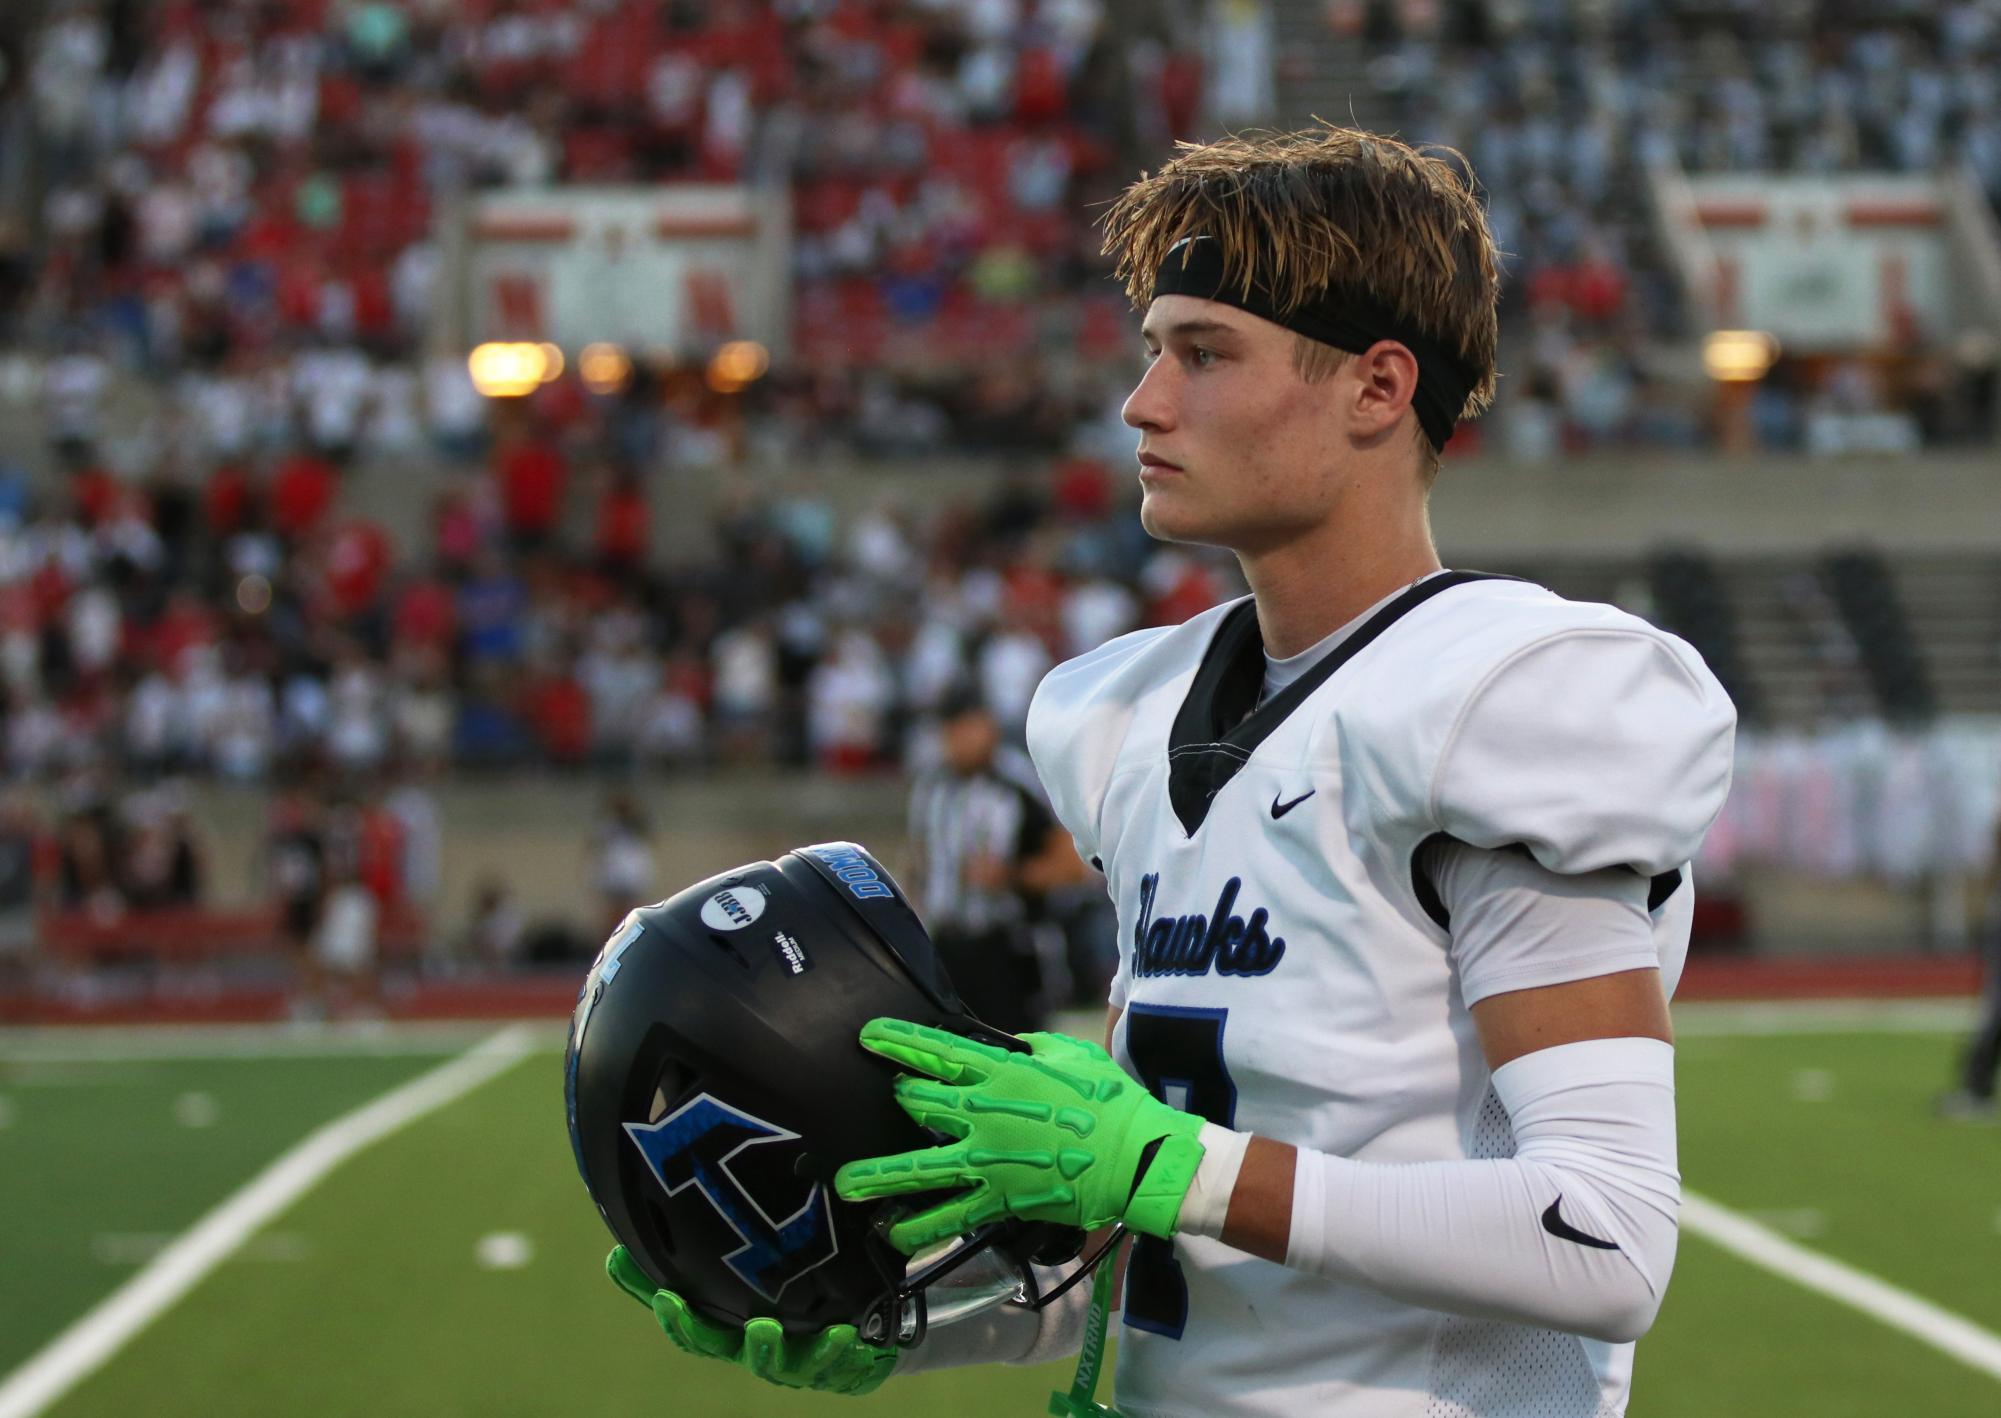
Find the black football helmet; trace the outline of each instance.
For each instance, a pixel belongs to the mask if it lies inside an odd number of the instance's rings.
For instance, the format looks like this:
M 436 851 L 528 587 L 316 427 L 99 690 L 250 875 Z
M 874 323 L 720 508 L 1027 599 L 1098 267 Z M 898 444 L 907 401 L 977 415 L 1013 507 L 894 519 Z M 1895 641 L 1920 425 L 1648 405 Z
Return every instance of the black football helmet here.
M 1052 1264 L 1075 1256 L 1083 1238 L 1075 1230 L 1013 1222 L 987 1227 L 949 1248 L 907 1262 L 882 1236 L 889 1219 L 923 1198 L 850 1203 L 835 1196 L 832 1174 L 846 1161 L 922 1148 L 936 1141 L 896 1105 L 890 1084 L 896 1070 L 860 1047 L 856 1036 L 869 1018 L 893 1015 L 1019 1049 L 1021 1042 L 982 1024 L 963 1008 L 921 922 L 888 872 L 856 844 L 829 842 L 737 868 L 628 915 L 590 969 L 571 1022 L 566 1061 L 567 1123 L 579 1171 L 608 1227 L 650 1277 L 716 1320 L 735 1323 L 770 1315 L 798 1333 L 851 1322 L 872 1342 L 916 1344 L 928 1327 L 1002 1301 L 1045 1304 L 1060 1291 L 1038 1296 L 1030 1261 Z

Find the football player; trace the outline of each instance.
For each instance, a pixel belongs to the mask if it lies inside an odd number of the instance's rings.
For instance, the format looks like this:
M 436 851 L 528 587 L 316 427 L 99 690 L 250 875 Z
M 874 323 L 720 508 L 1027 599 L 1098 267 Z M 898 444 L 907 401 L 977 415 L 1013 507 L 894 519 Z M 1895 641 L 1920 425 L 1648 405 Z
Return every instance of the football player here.
M 1657 1314 L 1676 1250 L 1678 1186 L 1669 998 L 1686 952 L 1692 896 L 1689 862 L 1725 798 L 1732 764 L 1733 706 L 1690 646 L 1629 615 L 1513 579 L 1440 568 L 1426 506 L 1454 422 L 1486 407 L 1496 384 L 1496 254 L 1478 201 L 1453 165 L 1376 134 L 1327 128 L 1194 145 L 1127 190 L 1107 215 L 1107 246 L 1142 317 L 1150 367 L 1127 401 L 1150 535 L 1234 551 L 1253 594 L 1176 626 L 1128 634 L 1054 670 L 1037 691 L 1029 746 L 1060 819 L 1108 879 L 1122 942 L 1105 1051 L 1055 1035 L 1034 1036 L 1030 1059 L 883 1020 L 862 1042 L 908 1069 L 898 1094 L 914 1118 L 960 1142 L 843 1168 L 838 1189 L 851 1199 L 952 1186 L 951 1198 L 903 1221 L 891 1239 L 916 1247 L 998 1214 L 1138 1231 L 1125 1280 L 1117 1404 L 1139 1418 L 1276 1414 L 1600 1417 L 1625 1411 L 1635 1342 Z
M 1441 568 L 1426 503 L 1454 423 L 1487 407 L 1496 382 L 1496 251 L 1469 181 L 1450 163 L 1374 134 L 1327 127 L 1193 145 L 1128 189 L 1107 214 L 1107 246 L 1135 304 L 1151 365 L 1128 400 L 1149 534 L 1234 551 L 1253 594 L 1177 626 L 1134 632 L 1055 669 L 1036 693 L 1028 744 L 1057 813 L 1116 900 L 1122 944 L 1104 1048 L 1053 1034 L 1030 1035 L 1027 1056 L 890 1018 L 867 1025 L 862 1045 L 901 1066 L 899 1102 L 946 1144 L 841 1167 L 839 1194 L 856 1200 L 929 1192 L 889 1235 L 913 1253 L 1005 1216 L 1137 1232 L 1125 1276 L 1116 1400 L 1134 1418 L 1280 1414 L 1601 1418 L 1625 1412 L 1636 1341 L 1656 1316 L 1676 1252 L 1678 1196 L 1670 997 L 1686 952 L 1693 890 L 1689 865 L 1729 786 L 1735 711 L 1692 648 L 1636 618 L 1513 579 Z M 1105 1300 L 951 1327 L 905 1356 L 838 1335 L 678 1334 L 780 1380 L 851 1389 L 936 1362 L 1039 1359 L 1079 1345 Z M 673 1298 L 622 1276 L 669 1323 Z

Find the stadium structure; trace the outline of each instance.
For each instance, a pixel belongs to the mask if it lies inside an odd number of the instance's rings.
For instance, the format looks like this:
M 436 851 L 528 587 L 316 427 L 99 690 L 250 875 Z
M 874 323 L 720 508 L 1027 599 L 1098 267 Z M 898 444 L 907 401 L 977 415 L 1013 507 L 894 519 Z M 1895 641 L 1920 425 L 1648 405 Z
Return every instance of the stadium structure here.
M 1740 709 L 1736 788 L 1696 867 L 1700 905 L 1682 1001 L 1925 1000 L 1932 1053 L 1898 1060 L 1923 1115 L 1976 993 L 2001 813 L 2001 14 L 1992 3 L 1674 0 L 735 0 L 8 0 L 0 30 L 0 1130 L 25 1106 L 5 1063 L 73 1026 L 562 1019 L 589 959 L 625 910 L 717 869 L 815 840 L 856 839 L 899 861 L 912 776 L 935 760 L 937 706 L 969 685 L 1011 734 L 1043 669 L 1126 629 L 1180 620 L 1242 590 L 1228 559 L 1145 541 L 1120 403 L 1141 366 L 1137 323 L 1100 253 L 1095 214 L 1177 140 L 1327 119 L 1456 150 L 1480 177 L 1505 269 L 1499 398 L 1449 445 L 1431 512 L 1446 565 L 1513 573 L 1646 616 L 1700 649 Z M 1095 1008 L 1109 950 L 1103 905 L 1082 895 L 1059 911 L 1052 1005 Z M 366 935 L 366 984 L 335 989 L 310 962 L 342 930 Z M 88 1307 L 87 1285 L 60 1316 L 11 1300 L 38 1345 Z M 1773 1053 L 1775 1078 L 1847 1065 Z M 1948 1385 L 1934 1412 L 1987 1411 L 1987 1401 Z

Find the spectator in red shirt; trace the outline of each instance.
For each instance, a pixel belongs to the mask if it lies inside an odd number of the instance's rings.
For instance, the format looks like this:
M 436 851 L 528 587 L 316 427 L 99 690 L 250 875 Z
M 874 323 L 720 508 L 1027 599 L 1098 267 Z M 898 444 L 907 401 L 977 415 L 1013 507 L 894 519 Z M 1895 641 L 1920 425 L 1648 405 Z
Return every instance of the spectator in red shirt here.
M 503 516 L 512 545 L 519 554 L 548 549 L 554 542 L 561 519 L 568 470 L 561 454 L 546 442 L 526 431 L 510 431 L 503 439 L 496 462 Z
M 171 675 L 178 670 L 190 649 L 215 643 L 218 637 L 217 619 L 212 609 L 194 590 L 184 588 L 174 592 L 165 607 L 144 634 L 144 641 L 149 647 L 146 658 L 163 671 Z
M 357 878 L 375 897 L 386 908 L 399 900 L 403 893 L 402 870 L 402 829 L 397 819 L 379 802 L 371 802 L 362 809 L 356 842 Z
M 1573 309 L 1584 320 L 1603 325 L 1612 321 L 1625 306 L 1628 284 L 1626 272 L 1599 243 L 1591 243 L 1572 274 L 1570 295 Z
M 247 469 L 240 463 L 232 460 L 218 465 L 211 474 L 205 490 L 204 513 L 209 532 L 219 543 L 243 528 L 249 516 L 256 493 Z
M 629 584 L 643 574 L 650 540 L 650 511 L 641 477 L 631 468 L 622 468 L 612 475 L 598 503 L 595 550 L 601 572 L 616 581 Z
M 270 507 L 273 529 L 289 543 L 296 544 L 316 530 L 332 505 L 337 489 L 337 469 L 324 458 L 302 448 L 296 451 L 279 465 L 272 478 L 270 490 Z
M 590 706 L 587 692 L 566 666 L 541 674 L 523 693 L 522 710 L 546 759 L 566 767 L 581 763 L 589 752 L 591 732 Z
M 326 583 L 335 614 L 344 621 L 351 620 L 376 606 L 382 595 L 394 552 L 392 540 L 385 529 L 369 519 L 353 518 L 336 527 L 327 546 L 325 558 Z
M 438 565 L 444 577 L 455 582 L 464 578 L 481 551 L 490 545 L 498 518 L 491 482 L 468 474 L 455 475 L 451 485 L 438 494 L 433 504 L 434 548 Z
M 442 579 L 434 575 L 416 575 L 406 580 L 396 594 L 392 623 L 392 641 L 397 648 L 428 648 L 450 650 L 456 630 L 456 602 L 454 590 Z
M 1070 456 L 1059 461 L 1053 472 L 1052 501 L 1065 520 L 1088 523 L 1100 520 L 1111 512 L 1113 498 L 1112 477 L 1101 459 L 1085 456 Z
M 120 500 L 120 490 L 114 477 L 101 463 L 90 463 L 76 472 L 71 484 L 71 493 L 80 519 L 86 528 L 96 528 L 102 525 L 116 509 Z

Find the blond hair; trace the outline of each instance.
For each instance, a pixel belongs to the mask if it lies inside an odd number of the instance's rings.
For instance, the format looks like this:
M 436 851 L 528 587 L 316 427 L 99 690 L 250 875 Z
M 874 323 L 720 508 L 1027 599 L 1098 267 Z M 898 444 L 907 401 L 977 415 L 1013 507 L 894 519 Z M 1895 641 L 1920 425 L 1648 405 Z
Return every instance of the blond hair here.
M 1294 133 L 1252 132 L 1201 144 L 1181 142 L 1173 160 L 1130 185 L 1103 216 L 1104 246 L 1136 309 L 1151 304 L 1155 275 L 1171 247 L 1188 236 L 1206 236 L 1218 242 L 1224 269 L 1245 295 L 1262 286 L 1283 316 L 1337 288 L 1362 291 L 1463 361 L 1473 384 L 1460 418 L 1474 418 L 1491 404 L 1496 384 L 1498 256 L 1479 201 L 1457 166 L 1466 160 L 1452 149 L 1417 150 L 1394 138 L 1324 124 Z M 1293 367 L 1309 382 L 1320 382 L 1344 364 L 1348 353 L 1297 334 Z M 1437 456 L 1420 432 L 1427 481 L 1436 474 Z

